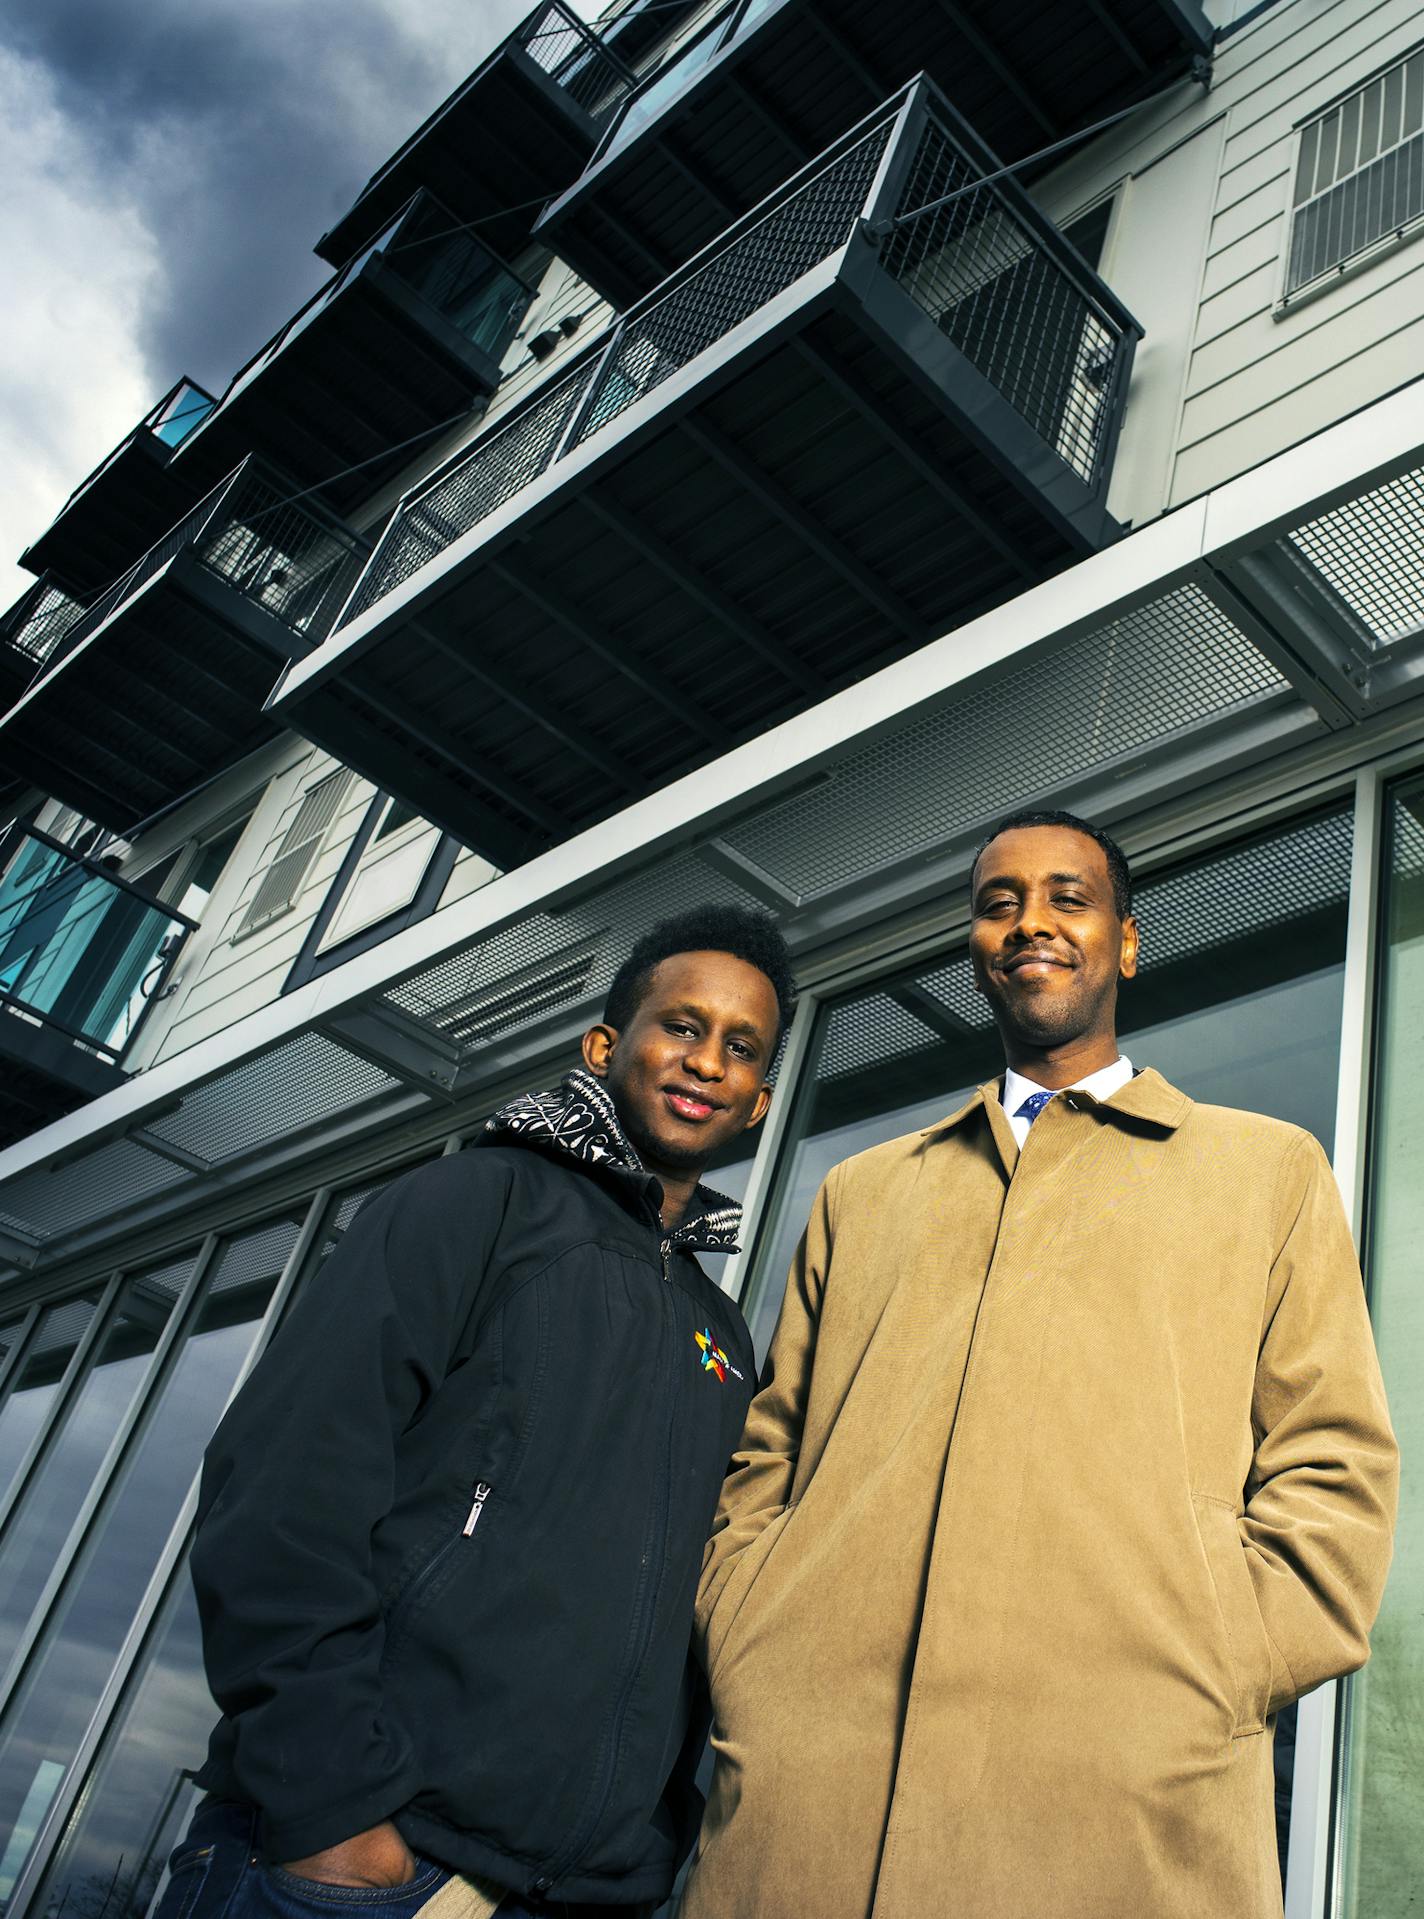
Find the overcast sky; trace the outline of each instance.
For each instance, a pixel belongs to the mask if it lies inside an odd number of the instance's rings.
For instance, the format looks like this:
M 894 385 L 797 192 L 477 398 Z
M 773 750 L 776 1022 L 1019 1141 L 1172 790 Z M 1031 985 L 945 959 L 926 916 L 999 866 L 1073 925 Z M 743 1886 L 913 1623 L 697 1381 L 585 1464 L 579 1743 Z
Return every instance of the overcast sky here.
M 184 372 L 216 392 L 329 272 L 309 250 L 379 164 L 530 8 L 534 0 L 0 0 L 0 448 L 0 610 L 31 583 L 12 561 L 49 522 L 69 492 Z

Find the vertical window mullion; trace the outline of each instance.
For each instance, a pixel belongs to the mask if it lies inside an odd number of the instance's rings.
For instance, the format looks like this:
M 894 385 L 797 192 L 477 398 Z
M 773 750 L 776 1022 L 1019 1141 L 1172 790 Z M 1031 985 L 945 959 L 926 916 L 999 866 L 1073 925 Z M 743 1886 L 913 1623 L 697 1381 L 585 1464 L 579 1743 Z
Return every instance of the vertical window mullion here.
M 17 1647 L 8 1671 L 0 1683 L 0 1717 L 8 1707 L 43 1636 L 44 1625 L 65 1587 L 105 1501 L 110 1486 L 163 1385 L 171 1360 L 189 1329 L 220 1242 L 216 1234 L 208 1234 L 196 1255 L 194 1266 L 158 1340 L 141 1385 L 113 1437 Z
M 2 1406 L 12 1384 L 18 1376 L 41 1315 L 41 1305 L 34 1301 L 23 1316 L 17 1333 L 8 1351 L 0 1362 L 0 1404 Z
M 67 1416 L 100 1336 L 107 1331 L 121 1288 L 121 1275 L 115 1271 L 104 1285 L 90 1321 L 76 1345 L 54 1401 L 29 1446 L 16 1478 L 5 1494 L 0 1495 L 0 1544 L 11 1515 L 48 1454 L 52 1437 Z

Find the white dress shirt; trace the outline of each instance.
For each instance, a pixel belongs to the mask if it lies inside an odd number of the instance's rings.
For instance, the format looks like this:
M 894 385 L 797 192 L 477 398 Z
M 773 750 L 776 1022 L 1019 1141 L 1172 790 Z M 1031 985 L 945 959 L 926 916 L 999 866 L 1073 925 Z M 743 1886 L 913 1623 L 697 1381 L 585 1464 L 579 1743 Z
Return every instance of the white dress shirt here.
M 1017 1117 L 1018 1108 L 1033 1095 L 1048 1089 L 1006 1067 L 1002 1103 L 1018 1146 L 1022 1149 L 1027 1138 L 1032 1122 L 1027 1116 Z M 1072 1087 L 1057 1090 L 1086 1090 L 1098 1100 L 1105 1102 L 1133 1077 L 1134 1070 L 1129 1059 L 1120 1055 L 1113 1063 L 1073 1083 Z

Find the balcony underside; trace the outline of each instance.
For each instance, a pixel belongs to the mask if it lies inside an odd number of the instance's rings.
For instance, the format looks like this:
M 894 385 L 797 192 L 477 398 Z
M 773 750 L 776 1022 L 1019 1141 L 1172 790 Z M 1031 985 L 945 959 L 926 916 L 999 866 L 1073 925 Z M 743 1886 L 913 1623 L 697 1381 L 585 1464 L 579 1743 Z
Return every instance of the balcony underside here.
M 172 450 L 147 429 L 140 429 L 117 450 L 111 459 L 63 509 L 49 527 L 22 555 L 20 563 L 35 574 L 52 570 L 82 596 L 90 596 L 118 577 L 194 505 L 205 490 L 172 464 Z
M 1196 5 L 1166 0 L 1011 0 L 904 0 L 872 6 L 855 0 L 784 0 L 709 66 L 668 109 L 597 162 L 540 220 L 534 232 L 616 307 L 632 304 L 915 74 L 925 71 L 1001 161 L 1019 160 L 1166 83 L 1211 46 L 1211 30 Z
M 76 1045 L 68 1036 L 0 1007 L 0 1149 L 9 1145 L 123 1083 L 125 1075 L 120 1067 Z
M 189 436 L 175 457 L 175 472 L 188 480 L 191 497 L 200 498 L 251 452 L 266 458 L 303 487 L 321 484 L 321 499 L 340 513 L 368 498 L 383 478 L 381 456 L 403 446 L 390 462 L 397 467 L 411 458 L 410 440 L 457 417 L 498 385 L 499 365 L 440 316 L 381 261 L 372 261 L 324 310 L 285 341 L 278 352 Z
M 1107 541 L 1117 530 L 1087 487 L 868 256 L 859 290 L 837 277 L 766 318 L 762 335 L 660 405 L 642 402 L 527 489 L 507 511 L 450 548 L 312 657 L 278 708 L 292 725 L 504 866 L 525 858 L 906 653 Z
M 306 645 L 295 633 L 215 577 L 187 552 L 181 552 L 81 645 L 59 658 L 16 708 L 0 721 L 0 766 L 120 833 L 200 785 L 272 737 L 276 727 L 262 707 L 283 665 Z
M 366 187 L 349 211 L 316 245 L 317 256 L 338 267 L 376 237 L 418 189 L 429 188 L 458 221 L 479 221 L 479 237 L 497 254 L 508 260 L 526 244 L 541 201 L 552 197 L 577 177 L 595 146 L 599 130 L 590 115 L 520 47 L 510 45 L 488 60 Z

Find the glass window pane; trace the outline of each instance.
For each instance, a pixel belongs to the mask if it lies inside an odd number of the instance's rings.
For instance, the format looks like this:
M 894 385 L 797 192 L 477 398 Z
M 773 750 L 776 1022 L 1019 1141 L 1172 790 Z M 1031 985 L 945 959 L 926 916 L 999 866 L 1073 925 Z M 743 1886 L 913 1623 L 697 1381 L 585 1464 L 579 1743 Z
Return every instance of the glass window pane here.
M 1424 1482 L 1417 1464 L 1424 1455 L 1424 1289 L 1420 1283 L 1420 1244 L 1424 1229 L 1424 975 L 1424 782 L 1417 779 L 1390 798 L 1379 1013 L 1380 1035 L 1374 1093 L 1367 1255 L 1371 1308 L 1390 1404 L 1405 1463 L 1395 1557 L 1368 1664 L 1345 1688 L 1339 1910 L 1346 1919 L 1403 1919 L 1424 1909 L 1424 1779 L 1420 1765 L 1419 1728 L 1424 1715 Z
M 177 1574 L 58 1848 L 36 1911 L 84 1913 L 90 1888 L 115 1888 L 104 1908 L 104 1919 L 142 1919 L 196 1796 L 182 1776 L 201 1762 L 216 1712 L 204 1679 L 196 1605 L 185 1565 Z M 334 1250 L 362 1202 L 387 1183 L 379 1179 L 343 1195 L 333 1209 L 313 1270 Z
M 240 1370 L 299 1228 L 288 1218 L 231 1241 L 214 1264 L 190 1330 L 178 1349 L 148 1419 L 140 1428 L 53 1613 L 0 1735 L 0 1848 L 8 1844 L 42 1777 L 54 1780 L 44 1797 L 46 1808 L 74 1756 L 198 1466 L 199 1458 Z M 0 1901 L 11 1889 L 0 1883 Z
M 49 1308 L 42 1318 L 5 1403 L 0 1408 L 0 1499 L 9 1493 L 30 1446 L 58 1395 L 63 1376 L 77 1345 L 98 1307 L 96 1293 Z
M 178 1260 L 128 1281 L 106 1329 L 102 1332 L 85 1376 L 24 1495 L 12 1513 L 0 1545 L 0 1671 L 7 1667 L 97 1472 L 144 1378 L 172 1307 L 192 1269 L 192 1252 Z

